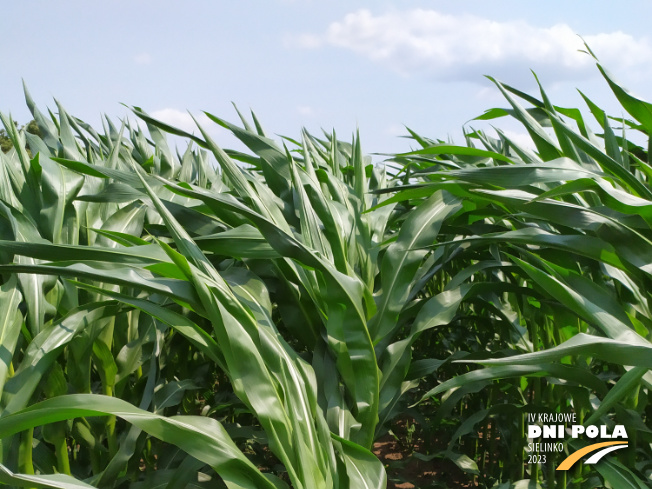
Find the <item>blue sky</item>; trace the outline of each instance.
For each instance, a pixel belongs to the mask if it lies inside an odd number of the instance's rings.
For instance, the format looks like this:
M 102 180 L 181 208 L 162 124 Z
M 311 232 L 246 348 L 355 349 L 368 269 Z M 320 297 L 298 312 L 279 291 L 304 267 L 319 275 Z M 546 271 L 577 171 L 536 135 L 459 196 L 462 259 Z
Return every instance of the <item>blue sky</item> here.
M 461 140 L 461 125 L 489 108 L 506 105 L 483 75 L 490 74 L 523 90 L 536 90 L 529 69 L 535 69 L 555 104 L 582 106 L 576 87 L 616 115 L 622 114 L 588 56 L 577 54 L 581 34 L 608 68 L 628 87 L 644 98 L 652 100 L 652 48 L 648 25 L 652 12 L 652 2 L 589 0 L 533 2 L 515 1 L 353 1 L 271 0 L 231 2 L 219 1 L 114 0 L 105 2 L 35 0 L 6 3 L 0 23 L 4 44 L 0 77 L 0 109 L 23 123 L 30 119 L 22 95 L 21 77 L 40 106 L 55 108 L 55 96 L 71 114 L 98 125 L 101 113 L 117 118 L 128 114 L 121 103 L 138 106 L 171 123 L 191 129 L 187 110 L 199 115 L 202 109 L 236 122 L 232 101 L 244 110 L 253 109 L 269 133 L 297 136 L 302 125 L 314 132 L 335 127 L 340 137 L 347 140 L 358 125 L 366 152 L 385 152 L 409 150 L 410 142 L 397 136 L 405 133 L 404 124 L 426 137 Z M 214 128 L 219 143 L 234 146 L 229 138 Z M 523 133 L 516 125 L 500 123 L 516 136 Z

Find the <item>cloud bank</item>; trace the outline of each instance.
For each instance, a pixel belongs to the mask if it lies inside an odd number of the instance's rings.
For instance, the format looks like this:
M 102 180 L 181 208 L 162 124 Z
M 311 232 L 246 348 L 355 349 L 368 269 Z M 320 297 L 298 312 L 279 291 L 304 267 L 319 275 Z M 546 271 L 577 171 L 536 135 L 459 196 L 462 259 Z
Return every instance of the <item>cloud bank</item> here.
M 342 20 L 331 23 L 323 34 L 317 35 L 304 34 L 293 38 L 293 43 L 303 48 L 314 49 L 321 46 L 332 46 L 348 50 L 381 64 L 401 74 L 423 76 L 439 81 L 466 81 L 482 83 L 482 74 L 490 74 L 507 81 L 531 79 L 530 68 L 548 83 L 584 79 L 598 75 L 593 58 L 577 50 L 584 49 L 582 41 L 568 24 L 559 24 L 545 28 L 533 26 L 525 21 L 499 22 L 471 15 L 448 15 L 433 10 L 415 9 L 404 11 L 392 11 L 377 15 L 364 9 L 347 14 Z M 618 31 L 584 36 L 585 40 L 604 65 L 615 71 L 626 69 L 648 73 L 652 64 L 652 47 L 646 39 L 638 39 Z

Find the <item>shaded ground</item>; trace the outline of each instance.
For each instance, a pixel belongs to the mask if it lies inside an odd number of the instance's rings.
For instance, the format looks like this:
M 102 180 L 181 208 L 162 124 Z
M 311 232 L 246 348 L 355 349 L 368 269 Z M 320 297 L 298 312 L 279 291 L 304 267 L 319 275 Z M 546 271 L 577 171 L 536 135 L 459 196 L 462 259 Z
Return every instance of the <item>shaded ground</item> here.
M 422 452 L 425 441 L 418 436 L 407 436 L 405 422 L 398 425 L 395 431 L 398 441 L 393 434 L 388 434 L 380 438 L 374 445 L 373 453 L 384 463 L 388 476 L 388 489 L 408 489 L 417 488 L 421 489 L 436 488 L 470 488 L 477 487 L 472 475 L 466 474 L 448 459 L 434 458 L 428 461 L 419 459 L 413 454 Z M 432 440 L 436 449 L 445 449 L 445 442 L 437 440 Z

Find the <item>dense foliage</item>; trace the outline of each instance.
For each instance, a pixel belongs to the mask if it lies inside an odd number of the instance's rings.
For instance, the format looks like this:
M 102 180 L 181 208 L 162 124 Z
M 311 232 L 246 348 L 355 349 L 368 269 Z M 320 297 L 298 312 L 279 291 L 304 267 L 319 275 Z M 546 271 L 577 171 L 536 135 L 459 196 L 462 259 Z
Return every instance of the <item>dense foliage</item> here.
M 602 132 L 595 134 L 578 109 L 553 106 L 542 89 L 538 98 L 496 82 L 511 107 L 487 111 L 479 120 L 510 116 L 521 122 L 532 138 L 532 147 L 520 147 L 498 129 L 498 140 L 478 131 L 467 133 L 467 146 L 455 146 L 410 132 L 419 149 L 374 166 L 355 136 L 350 144 L 329 133 L 320 138 L 303 131 L 299 139 L 271 140 L 254 115 L 239 126 L 206 114 L 249 147 L 249 153 L 221 149 L 198 124 L 199 137 L 166 125 L 134 107 L 148 132 L 125 121 L 119 128 L 107 119 L 101 133 L 58 107 L 58 117 L 43 115 L 25 92 L 40 134 L 30 134 L 3 114 L 2 121 L 13 147 L 0 157 L 0 341 L 0 449 L 0 482 L 14 487 L 101 488 L 383 488 L 399 477 L 396 464 L 384 465 L 373 452 L 376 441 L 397 433 L 420 439 L 407 449 L 412 459 L 450 461 L 462 469 L 469 483 L 485 487 L 650 487 L 652 469 L 650 393 L 652 360 L 650 299 L 652 264 L 652 195 L 649 150 L 631 142 L 632 131 L 651 140 L 652 106 L 630 95 L 598 66 L 630 119 L 610 117 L 584 97 Z M 556 472 L 552 453 L 545 464 L 526 463 L 525 415 L 540 412 L 576 412 L 582 424 L 626 425 L 630 446 L 592 466 L 577 464 L 571 472 Z M 190 140 L 182 155 L 168 146 L 166 132 Z M 446 487 L 446 479 L 434 476 L 429 487 Z M 567 453 L 583 445 L 577 439 L 564 448 Z
M 3 153 L 7 153 L 13 146 L 12 139 L 8 135 L 6 129 L 0 129 L 0 149 Z M 36 135 L 40 134 L 38 127 L 35 120 L 33 120 L 23 127 L 19 129 L 23 129 L 27 132 Z M 19 128 L 18 124 L 14 120 L 14 127 Z M 32 155 L 30 154 L 28 146 L 27 148 L 28 154 Z

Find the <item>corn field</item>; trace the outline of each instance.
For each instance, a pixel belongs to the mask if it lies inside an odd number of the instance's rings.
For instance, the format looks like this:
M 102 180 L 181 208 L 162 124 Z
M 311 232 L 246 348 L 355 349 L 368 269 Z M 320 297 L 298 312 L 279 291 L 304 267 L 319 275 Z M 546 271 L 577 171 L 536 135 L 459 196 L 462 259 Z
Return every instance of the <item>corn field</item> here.
M 496 137 L 470 130 L 462 147 L 409 132 L 416 150 L 391 156 L 380 165 L 364 154 L 359 136 L 343 142 L 334 132 L 316 136 L 302 130 L 298 138 L 270 138 L 253 112 L 234 124 L 208 113 L 211 121 L 231 132 L 249 151 L 222 150 L 199 123 L 194 135 L 156 120 L 136 106 L 132 111 L 141 123 L 104 121 L 101 131 L 68 114 L 62 106 L 43 114 L 24 90 L 39 135 L 19 130 L 7 114 L 1 119 L 13 147 L 0 157 L 0 483 L 13 487 L 79 489 L 83 488 L 382 489 L 387 487 L 576 488 L 652 488 L 652 311 L 652 164 L 649 160 L 652 130 L 652 106 L 628 93 L 599 63 L 598 68 L 623 108 L 614 118 L 583 94 L 591 121 L 579 109 L 554 106 L 542 88 L 536 97 L 494 80 L 508 107 L 488 110 L 478 120 L 515 119 L 530 136 L 532 146 L 520 146 L 498 128 Z M 548 453 L 545 464 L 528 458 L 527 415 L 573 412 L 581 425 L 625 426 L 629 445 L 594 465 L 578 463 L 567 471 L 555 471 L 556 464 L 591 440 L 565 440 L 562 452 Z M 448 470 L 410 480 L 404 467 L 412 461 Z M 401 461 L 382 458 L 377 447 L 389 439 L 402 455 Z M 167 134 L 189 142 L 183 153 L 170 146 Z

